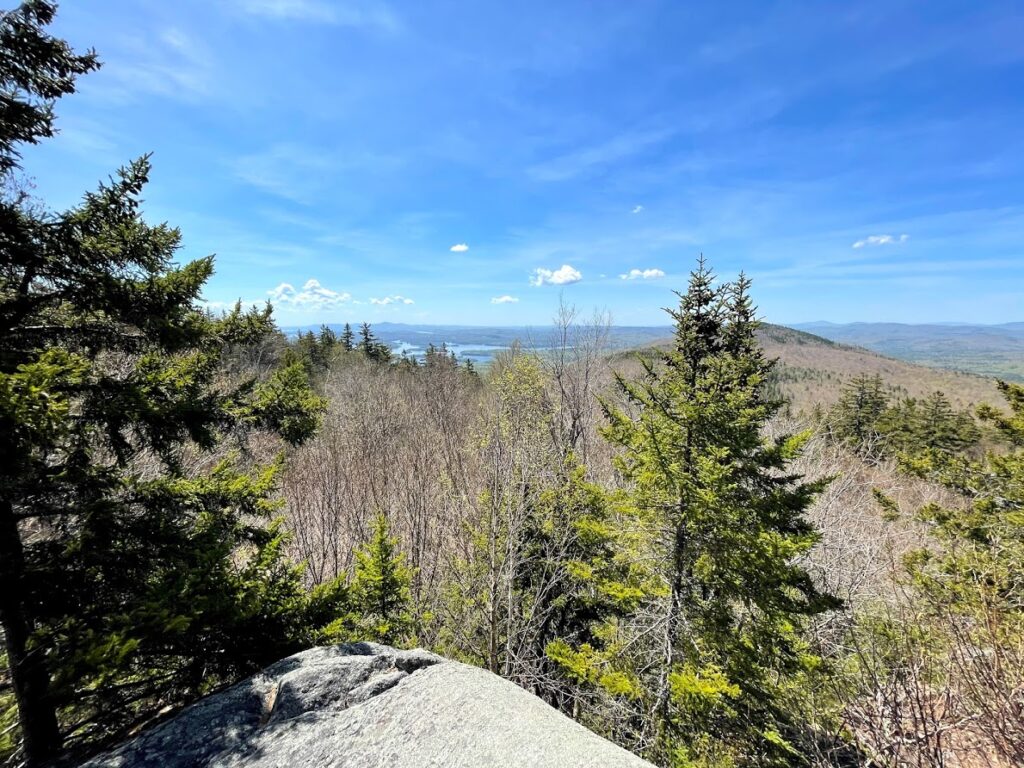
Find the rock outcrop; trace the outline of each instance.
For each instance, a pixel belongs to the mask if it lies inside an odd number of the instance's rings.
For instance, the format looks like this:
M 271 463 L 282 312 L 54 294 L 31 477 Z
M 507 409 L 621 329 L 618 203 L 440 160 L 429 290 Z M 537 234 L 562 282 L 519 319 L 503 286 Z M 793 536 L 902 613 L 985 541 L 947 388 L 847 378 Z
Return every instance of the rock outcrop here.
M 311 649 L 285 659 L 237 685 L 203 699 L 123 745 L 86 763 L 83 768 L 186 767 L 235 768 L 301 767 L 482 768 L 505 766 L 642 768 L 650 764 L 594 734 L 515 685 L 481 669 L 454 662 L 422 650 L 403 651 L 375 644 L 360 643 Z

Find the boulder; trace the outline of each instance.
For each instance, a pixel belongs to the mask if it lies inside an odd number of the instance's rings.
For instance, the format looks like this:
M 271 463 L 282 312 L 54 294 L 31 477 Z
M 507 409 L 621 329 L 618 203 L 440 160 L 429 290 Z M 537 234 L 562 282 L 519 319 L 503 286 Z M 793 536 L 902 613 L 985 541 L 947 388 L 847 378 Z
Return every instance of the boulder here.
M 516 685 L 486 671 L 418 650 L 402 651 L 368 642 L 310 649 L 283 660 L 235 686 L 210 695 L 116 749 L 88 761 L 82 768 L 191 768 L 350 767 L 426 768 L 484 768 L 500 766 L 650 768 L 650 764 L 596 735 Z

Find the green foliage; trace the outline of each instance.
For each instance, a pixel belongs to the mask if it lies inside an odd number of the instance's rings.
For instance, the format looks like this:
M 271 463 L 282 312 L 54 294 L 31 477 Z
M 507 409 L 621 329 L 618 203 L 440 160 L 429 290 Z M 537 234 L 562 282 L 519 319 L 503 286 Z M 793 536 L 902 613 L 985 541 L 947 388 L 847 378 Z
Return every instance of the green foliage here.
M 926 453 L 958 454 L 967 452 L 980 442 L 981 432 L 969 413 L 955 411 L 944 393 L 936 392 L 922 400 L 907 398 L 894 402 L 883 386 L 881 377 L 857 376 L 847 384 L 839 401 L 829 414 L 827 421 L 832 435 L 866 457 L 893 455 L 909 460 Z
M 371 327 L 368 323 L 363 323 L 360 329 L 360 340 L 356 348 L 367 358 L 378 363 L 386 363 L 390 362 L 391 356 L 391 348 L 385 343 L 379 342 L 373 334 Z
M 890 404 L 889 396 L 886 392 L 880 375 L 871 376 L 861 375 L 855 377 L 844 387 L 840 400 L 829 415 L 829 422 L 835 434 L 841 439 L 861 451 L 869 451 L 879 443 L 881 438 L 879 423 Z
M 978 410 L 982 418 L 992 423 L 1007 442 L 1007 452 L 987 454 L 980 462 L 931 454 L 912 467 L 917 471 L 932 477 L 963 496 L 965 504 L 949 509 L 932 503 L 918 514 L 944 546 L 939 551 L 919 550 L 909 557 L 908 565 L 917 585 L 933 603 L 958 612 L 995 611 L 1000 617 L 1000 623 L 1013 633 L 1024 629 L 1024 610 L 1022 606 L 1019 578 L 1024 562 L 1024 385 L 999 383 L 1010 410 L 1009 416 L 987 405 Z
M 647 593 L 649 575 L 627 548 L 627 537 L 620 527 L 604 490 L 585 480 L 586 469 L 570 454 L 564 461 L 561 484 L 540 493 L 525 522 L 522 550 L 522 567 L 515 582 L 529 611 L 540 619 L 534 631 L 536 647 L 572 682 L 595 684 L 613 695 L 631 695 L 636 687 L 628 673 L 616 667 L 618 649 L 613 630 L 615 620 L 634 612 Z M 576 692 L 554 682 L 539 693 L 565 710 Z
M 328 369 L 339 348 L 351 351 L 345 348 L 343 341 L 340 341 L 334 331 L 324 324 L 317 335 L 313 331 L 299 332 L 294 347 L 299 360 L 303 363 L 309 373 L 314 374 L 322 373 Z M 351 343 L 351 329 L 349 329 L 349 343 Z
M 405 564 L 404 554 L 398 551 L 397 539 L 392 537 L 386 516 L 379 513 L 375 519 L 372 538 L 357 550 L 355 572 L 351 584 L 351 592 L 359 613 L 360 637 L 394 645 L 400 645 L 410 640 L 413 627 L 413 618 L 410 611 L 412 572 Z
M 18 166 L 20 159 L 19 144 L 33 144 L 54 134 L 53 103 L 60 97 L 73 93 L 77 76 L 93 71 L 100 66 L 96 56 L 92 50 L 83 55 L 76 54 L 65 41 L 45 34 L 45 28 L 55 19 L 56 3 L 39 0 L 23 3 L 15 10 L 3 12 L 0 18 L 0 51 L 4 52 L 0 66 L 0 82 L 4 95 L 0 107 L 0 173 L 5 175 Z
M 354 335 L 350 324 L 346 322 L 340 340 L 341 348 L 346 352 L 351 352 L 355 349 L 354 342 Z
M 180 231 L 165 224 L 150 225 L 141 217 L 140 198 L 151 168 L 147 158 L 140 158 L 69 211 L 50 212 L 21 194 L 0 202 L 0 612 L 21 730 L 23 758 L 39 764 L 62 747 L 103 740 L 166 706 L 173 706 L 302 647 L 320 632 L 297 570 L 283 555 L 284 540 L 273 499 L 280 462 L 262 468 L 227 451 L 258 432 L 298 446 L 314 432 L 323 402 L 311 392 L 302 365 L 286 365 L 263 375 L 228 375 L 227 356 L 275 335 L 270 307 L 212 315 L 199 307 L 202 288 L 214 270 L 212 258 L 177 264 Z M 0 171 L 17 166 L 16 144 L 52 133 L 51 100 L 73 90 L 74 77 L 97 66 L 92 54 L 80 57 L 41 29 L 53 18 L 53 5 L 35 1 L 0 17 L 0 75 L 6 95 L 0 113 Z
M 657 743 L 650 756 L 663 762 L 728 764 L 728 760 L 753 764 L 791 764 L 794 759 L 790 740 L 799 727 L 785 710 L 786 685 L 816 663 L 800 637 L 805 618 L 838 606 L 836 600 L 819 592 L 798 562 L 819 538 L 804 514 L 824 483 L 806 483 L 785 469 L 807 439 L 805 434 L 765 440 L 762 429 L 782 404 L 765 396 L 772 365 L 760 352 L 755 335 L 757 324 L 746 278 L 715 289 L 712 274 L 701 261 L 672 316 L 676 324 L 675 343 L 658 364 L 644 360 L 644 377 L 635 381 L 618 380 L 629 410 L 606 405 L 608 439 L 624 449 L 617 466 L 632 486 L 631 502 L 653 533 L 653 545 L 666 597 L 659 601 L 660 638 L 637 662 Z M 739 714 L 734 719 L 720 712 L 709 721 L 704 715 L 717 690 Z

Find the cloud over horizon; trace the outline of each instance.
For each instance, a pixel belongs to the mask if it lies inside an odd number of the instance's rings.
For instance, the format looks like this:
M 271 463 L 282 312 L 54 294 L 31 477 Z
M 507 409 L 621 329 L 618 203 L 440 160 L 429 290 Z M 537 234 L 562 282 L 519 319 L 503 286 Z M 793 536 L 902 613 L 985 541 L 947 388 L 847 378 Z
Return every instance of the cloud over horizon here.
M 370 298 L 370 303 L 374 305 L 385 306 L 392 304 L 397 304 L 410 305 L 416 303 L 411 299 L 397 294 L 395 295 L 387 296 L 380 298 Z
M 518 303 L 519 299 L 510 295 L 504 295 L 500 296 L 491 298 L 490 303 L 493 304 L 501 304 Z
M 336 308 L 351 301 L 351 295 L 347 292 L 341 292 L 326 288 L 317 279 L 311 278 L 303 286 L 300 292 L 294 286 L 288 283 L 282 283 L 268 292 L 271 303 L 297 309 L 327 309 Z

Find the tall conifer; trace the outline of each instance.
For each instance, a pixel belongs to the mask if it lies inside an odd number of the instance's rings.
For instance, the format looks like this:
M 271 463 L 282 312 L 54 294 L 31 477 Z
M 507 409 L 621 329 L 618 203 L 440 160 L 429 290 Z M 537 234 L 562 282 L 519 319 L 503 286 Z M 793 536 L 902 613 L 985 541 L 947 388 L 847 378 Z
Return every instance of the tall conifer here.
M 644 376 L 634 381 L 618 379 L 629 408 L 607 406 L 607 438 L 624 449 L 617 466 L 631 485 L 636 513 L 650 525 L 665 594 L 657 603 L 656 642 L 645 649 L 643 672 L 649 731 L 640 738 L 651 756 L 666 764 L 731 763 L 787 764 L 796 752 L 782 700 L 786 681 L 804 670 L 808 657 L 799 633 L 804 619 L 837 604 L 819 592 L 797 561 L 819 538 L 804 514 L 823 484 L 804 482 L 786 468 L 805 440 L 801 435 L 766 440 L 764 428 L 782 405 L 765 394 L 772 363 L 762 355 L 754 332 L 758 327 L 746 277 L 716 289 L 711 271 L 701 258 L 677 309 L 668 311 L 675 322 L 674 344 L 657 362 L 644 362 Z
M 211 257 L 180 265 L 176 261 L 180 231 L 143 221 L 139 200 L 151 166 L 142 157 L 67 212 L 51 213 L 17 193 L 0 200 L 0 612 L 12 687 L 20 719 L 22 757 L 33 766 L 55 757 L 65 740 L 108 736 L 154 708 L 185 701 L 218 682 L 232 679 L 300 645 L 306 604 L 296 569 L 281 558 L 282 532 L 265 521 L 278 506 L 270 499 L 277 467 L 240 466 L 211 452 L 254 432 L 270 433 L 296 445 L 313 433 L 322 403 L 310 390 L 301 364 L 283 366 L 262 380 L 221 377 L 223 355 L 233 347 L 254 344 L 274 331 L 269 307 L 212 316 L 199 307 L 201 292 L 214 267 Z M 53 100 L 74 90 L 74 78 L 97 67 L 93 54 L 79 56 L 44 30 L 55 14 L 54 4 L 36 0 L 0 16 L 0 169 L 8 186 L 19 161 L 18 146 L 53 134 Z

